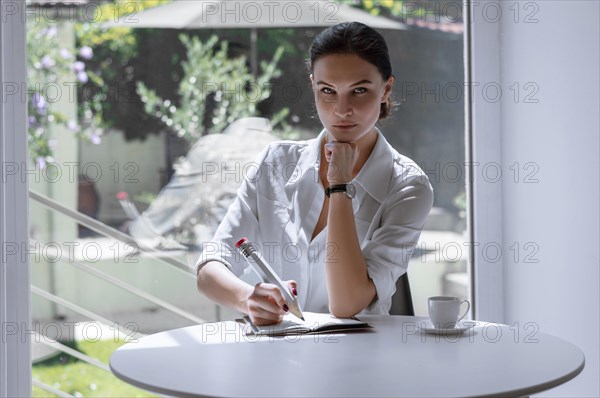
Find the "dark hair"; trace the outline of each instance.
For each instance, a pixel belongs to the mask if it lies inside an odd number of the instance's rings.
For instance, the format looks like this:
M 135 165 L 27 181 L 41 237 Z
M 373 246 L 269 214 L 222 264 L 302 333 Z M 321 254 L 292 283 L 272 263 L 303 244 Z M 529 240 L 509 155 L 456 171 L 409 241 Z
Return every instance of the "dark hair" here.
M 393 76 L 391 64 L 387 45 L 382 35 L 374 29 L 366 25 L 359 22 L 344 22 L 328 28 L 316 36 L 309 50 L 309 59 L 306 60 L 309 73 L 313 74 L 313 66 L 318 59 L 325 56 L 333 54 L 355 54 L 366 61 L 377 67 L 384 80 L 386 80 Z M 392 105 L 389 96 L 387 101 L 381 104 L 379 119 L 386 118 L 390 113 Z

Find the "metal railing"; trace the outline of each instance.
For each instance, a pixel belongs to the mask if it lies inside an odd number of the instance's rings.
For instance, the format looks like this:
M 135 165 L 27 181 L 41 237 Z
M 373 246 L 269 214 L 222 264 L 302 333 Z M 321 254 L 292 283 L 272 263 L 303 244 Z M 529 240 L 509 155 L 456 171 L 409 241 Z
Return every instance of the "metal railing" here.
M 152 254 L 162 261 L 182 271 L 195 279 L 193 272 L 188 265 L 172 257 L 171 253 L 165 252 L 152 247 L 143 245 L 136 241 L 133 237 L 73 209 L 67 207 L 54 200 L 36 192 L 30 189 L 29 194 L 29 198 L 52 210 L 64 215 L 82 225 L 106 237 L 112 238 L 137 248 L 139 252 L 148 253 Z
M 69 208 L 52 199 L 32 190 L 28 190 L 30 199 L 53 211 L 61 214 L 94 231 L 101 235 L 130 245 L 134 248 L 137 255 L 146 253 L 176 269 L 188 276 L 195 279 L 193 271 L 188 265 L 173 257 L 173 253 L 162 251 L 153 247 L 146 246 L 136 241 L 133 237 L 75 210 Z M 101 271 L 89 265 L 74 260 L 67 263 L 98 278 L 123 289 L 128 292 L 153 303 L 193 323 L 204 323 L 204 320 L 180 308 L 123 281 L 116 277 Z M 38 287 L 31 285 L 31 292 L 51 302 L 62 306 L 89 319 L 114 327 L 120 336 L 135 337 L 141 337 L 139 333 L 125 328 L 117 322 L 112 322 L 108 319 L 96 313 Z M 84 354 L 57 341 L 50 339 L 46 336 L 36 335 L 46 345 L 106 371 L 110 372 L 109 367 L 97 359 Z M 71 395 L 46 384 L 32 377 L 32 385 L 61 397 L 71 397 Z M 52 259 L 59 259 L 58 255 L 53 258 L 51 252 L 47 253 Z
M 32 378 L 32 385 L 57 396 L 63 398 L 69 398 L 74 396 L 72 395 L 71 395 L 46 384 L 34 378 Z

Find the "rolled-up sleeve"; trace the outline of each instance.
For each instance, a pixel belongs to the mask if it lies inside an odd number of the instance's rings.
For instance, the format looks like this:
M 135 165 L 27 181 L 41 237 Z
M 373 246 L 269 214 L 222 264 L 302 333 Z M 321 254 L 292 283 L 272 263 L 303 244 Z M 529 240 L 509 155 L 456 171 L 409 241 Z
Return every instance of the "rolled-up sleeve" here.
M 258 223 L 257 210 L 257 184 L 259 180 L 260 170 L 265 164 L 265 160 L 268 155 L 270 146 L 267 146 L 258 156 L 253 165 L 245 165 L 244 170 L 247 170 L 243 180 L 237 191 L 236 197 L 228 209 L 224 218 L 217 229 L 211 241 L 203 243 L 203 249 L 196 263 L 196 274 L 208 261 L 218 261 L 224 264 L 237 276 L 241 275 L 248 264 L 246 260 L 235 248 L 235 243 L 243 237 L 247 237 L 252 243 L 261 241 Z
M 368 275 L 372 280 L 376 288 L 376 298 L 365 311 L 376 313 L 387 313 L 391 305 L 391 298 L 395 291 L 395 283 L 398 278 L 407 271 L 408 263 L 417 243 L 427 217 L 433 204 L 433 191 L 425 175 L 408 180 L 399 191 L 386 198 L 382 205 L 382 213 L 379 227 L 374 231 L 370 238 L 365 240 L 361 246 L 362 252 L 367 264 Z

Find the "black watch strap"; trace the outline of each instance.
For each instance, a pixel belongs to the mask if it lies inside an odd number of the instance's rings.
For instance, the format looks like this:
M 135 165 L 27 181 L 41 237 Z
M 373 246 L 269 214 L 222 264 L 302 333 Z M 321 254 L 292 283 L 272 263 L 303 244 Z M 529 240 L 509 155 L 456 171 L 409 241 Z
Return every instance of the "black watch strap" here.
M 325 189 L 325 193 L 327 197 L 331 197 L 330 196 L 331 193 L 342 192 L 347 192 L 347 184 L 336 184 L 338 185 L 333 185 Z

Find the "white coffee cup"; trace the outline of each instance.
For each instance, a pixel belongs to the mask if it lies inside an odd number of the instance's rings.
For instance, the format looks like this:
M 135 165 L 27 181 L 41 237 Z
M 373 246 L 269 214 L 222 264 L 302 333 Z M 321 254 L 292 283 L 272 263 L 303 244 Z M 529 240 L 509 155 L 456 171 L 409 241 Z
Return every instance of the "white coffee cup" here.
M 470 309 L 470 304 L 468 300 L 462 300 L 458 297 L 446 296 L 436 296 L 428 298 L 428 307 L 430 320 L 435 328 L 443 329 L 456 327 L 456 324 L 466 316 Z M 464 303 L 468 304 L 467 305 L 466 311 L 459 317 L 460 306 Z

